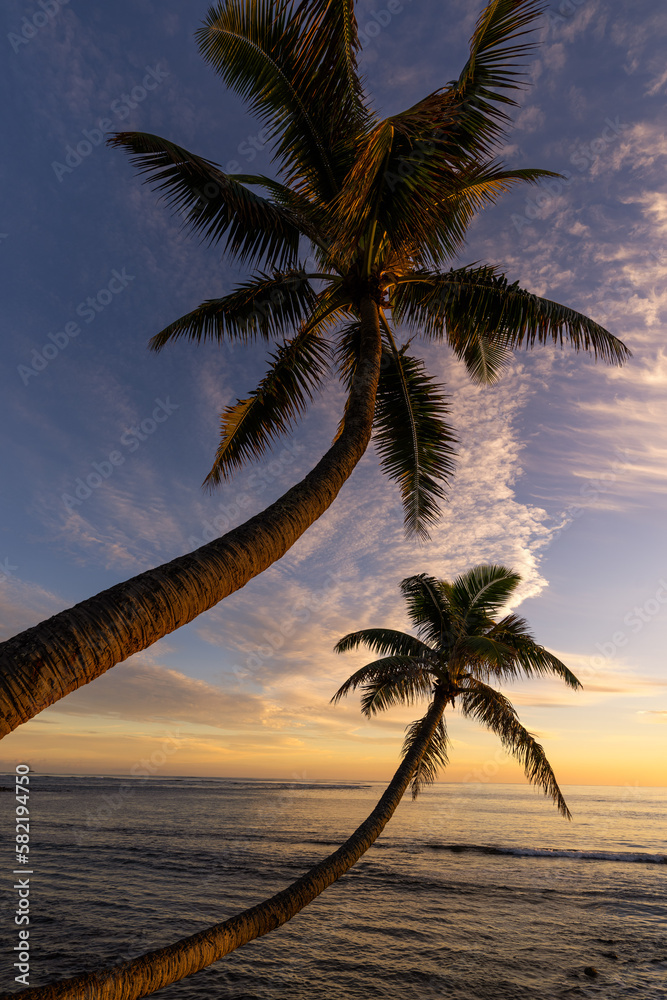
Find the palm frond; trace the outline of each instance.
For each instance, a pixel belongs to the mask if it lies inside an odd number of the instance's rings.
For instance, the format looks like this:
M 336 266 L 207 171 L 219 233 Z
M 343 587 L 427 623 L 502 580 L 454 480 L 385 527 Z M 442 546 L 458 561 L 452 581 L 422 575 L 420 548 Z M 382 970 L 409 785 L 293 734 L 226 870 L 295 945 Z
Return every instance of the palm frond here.
M 453 157 L 460 161 L 464 156 L 468 162 L 488 158 L 504 137 L 510 118 L 500 105 L 514 107 L 517 103 L 506 91 L 524 87 L 522 63 L 537 44 L 521 40 L 537 26 L 536 22 L 545 5 L 534 0 L 492 0 L 481 13 L 470 43 L 470 56 L 458 79 L 435 91 L 393 119 L 402 132 L 413 140 L 421 139 L 437 145 L 440 156 L 448 160 Z
M 445 655 L 449 655 L 454 647 L 461 630 L 461 620 L 456 609 L 452 607 L 442 582 L 425 574 L 420 574 L 403 579 L 400 586 L 406 602 L 408 615 L 412 624 L 427 643 Z
M 263 187 L 271 197 L 273 202 L 287 211 L 303 235 L 309 239 L 314 246 L 322 243 L 326 216 L 322 204 L 312 200 L 300 192 L 277 180 L 262 174 L 234 174 L 235 178 L 245 186 L 258 187 Z
M 520 288 L 517 283 L 509 285 L 506 277 L 489 265 L 451 270 L 445 273 L 419 271 L 394 285 L 391 304 L 395 322 L 402 322 L 434 339 L 447 339 L 459 356 L 464 356 L 469 344 L 485 337 L 492 341 L 497 340 L 503 349 L 532 348 L 536 343 L 570 344 L 576 351 L 585 350 L 610 363 L 621 364 L 631 355 L 627 347 L 607 330 L 583 314 Z
M 466 186 L 463 172 L 469 168 L 467 152 L 450 145 L 445 154 L 442 141 L 415 139 L 403 118 L 410 112 L 378 122 L 360 141 L 356 160 L 338 197 L 331 207 L 330 239 L 340 257 L 351 262 L 357 244 L 365 246 L 367 259 L 372 262 L 385 235 L 389 233 L 392 247 L 412 246 L 417 251 L 419 261 L 427 260 L 437 265 L 461 251 L 468 225 L 473 216 L 472 211 L 463 211 L 466 199 L 456 202 L 456 192 Z
M 511 360 L 512 352 L 510 348 L 499 340 L 494 340 L 484 335 L 471 337 L 465 345 L 455 352 L 464 363 L 467 371 L 473 383 L 479 385 L 491 385 L 496 383 L 501 377 Z
M 507 659 L 500 672 L 503 677 L 542 676 L 550 674 L 558 677 L 574 690 L 582 688 L 582 684 L 569 668 L 553 654 L 537 643 L 530 632 L 524 618 L 511 614 L 498 621 L 487 636 L 511 647 L 512 653 Z
M 286 5 L 278 7 L 270 0 L 222 0 L 218 5 L 210 7 L 202 26 L 196 34 L 202 56 L 222 78 L 226 85 L 247 102 L 250 112 L 266 123 L 270 141 L 278 144 L 277 152 L 287 169 L 305 174 L 308 187 L 316 191 L 323 186 L 330 196 L 336 186 L 324 136 L 319 131 L 299 90 L 295 79 L 294 54 L 299 44 L 299 24 Z
M 488 633 L 484 635 L 469 635 L 459 640 L 459 654 L 465 661 L 469 668 L 476 676 L 483 673 L 488 674 L 502 675 L 508 660 L 514 653 L 513 647 L 502 641 L 495 636 Z
M 147 174 L 146 181 L 156 190 L 162 192 L 168 205 L 181 216 L 185 228 L 197 234 L 210 245 L 225 239 L 225 251 L 242 262 L 249 261 L 256 263 L 265 260 L 279 267 L 295 263 L 297 257 L 300 233 L 296 219 L 284 208 L 250 190 L 234 175 L 224 173 L 217 164 L 189 152 L 184 148 L 158 136 L 146 133 L 126 132 L 114 134 L 107 143 L 125 149 L 141 174 Z
M 431 207 L 429 214 L 431 225 L 445 232 L 450 230 L 458 234 L 458 245 L 462 246 L 465 235 L 472 222 L 484 209 L 495 204 L 499 198 L 520 183 L 537 184 L 542 178 L 562 176 L 554 172 L 531 168 L 508 170 L 501 164 L 493 162 L 480 162 L 476 160 L 457 167 L 455 171 L 441 169 L 436 182 L 442 194 L 441 199 Z M 443 252 L 435 254 L 429 246 L 432 265 L 440 268 L 448 259 Z M 438 148 L 434 146 L 434 156 L 440 155 Z M 444 249 L 447 242 L 441 238 L 440 243 Z
M 431 694 L 433 689 L 433 679 L 422 673 L 411 673 L 403 669 L 392 678 L 380 678 L 363 686 L 361 698 L 361 708 L 362 714 L 369 718 L 378 713 L 398 705 L 410 705 Z
M 208 340 L 220 342 L 234 340 L 246 343 L 259 337 L 265 340 L 274 337 L 283 337 L 290 333 L 312 314 L 318 299 L 303 270 L 295 268 L 271 275 L 260 273 L 227 295 L 217 299 L 207 300 L 194 310 L 171 323 L 151 339 L 149 347 L 159 352 L 169 341 L 184 338 L 197 343 Z
M 440 513 L 439 501 L 445 496 L 444 485 L 452 475 L 455 437 L 445 419 L 448 412 L 446 398 L 441 388 L 426 372 L 422 361 L 400 350 L 384 350 L 376 400 L 375 441 L 383 471 L 400 486 L 404 510 L 404 522 L 407 533 L 428 539 L 428 526 L 436 521 Z
M 491 687 L 474 678 L 467 678 L 468 687 L 459 693 L 459 703 L 463 715 L 477 720 L 496 734 L 505 748 L 519 760 L 529 781 L 542 789 L 545 795 L 553 800 L 561 814 L 571 820 L 570 813 L 543 748 L 529 732 L 520 724 L 515 709 L 506 697 Z
M 532 45 L 516 42 L 541 11 L 540 4 L 523 0 L 497 0 L 484 10 L 472 40 L 470 58 L 459 80 L 430 95 L 412 107 L 370 127 L 361 138 L 357 157 L 334 207 L 332 237 L 339 253 L 347 245 L 390 232 L 395 247 L 412 241 L 419 247 L 420 257 L 438 265 L 461 250 L 468 225 L 476 212 L 518 181 L 535 181 L 544 174 L 536 170 L 504 171 L 500 165 L 484 164 L 499 142 L 510 119 L 499 105 L 516 103 L 503 91 L 516 87 L 521 74 L 515 64 L 532 49 Z
M 385 173 L 394 144 L 394 130 L 391 119 L 376 124 L 362 140 L 354 162 L 334 203 L 330 206 L 331 214 L 329 237 L 338 254 L 351 261 L 355 255 L 355 247 L 364 240 L 373 216 L 377 215 L 382 197 Z
M 487 564 L 474 567 L 454 580 L 451 585 L 450 598 L 461 613 L 469 617 L 471 612 L 482 615 L 486 619 L 507 603 L 521 581 L 520 575 L 500 565 Z
M 524 87 L 526 74 L 520 65 L 536 46 L 535 42 L 526 41 L 526 36 L 538 26 L 537 20 L 545 9 L 545 3 L 540 0 L 492 0 L 481 13 L 470 43 L 470 56 L 457 81 L 450 85 L 450 91 L 461 101 L 463 110 L 459 127 L 465 133 L 471 153 L 476 156 L 485 155 L 504 138 L 510 119 L 499 105 L 516 106 L 516 101 L 506 92 Z
M 268 372 L 248 398 L 227 407 L 221 415 L 221 438 L 214 464 L 205 481 L 205 485 L 212 487 L 229 477 L 233 470 L 264 454 L 270 443 L 291 430 L 296 420 L 304 411 L 329 370 L 330 348 L 321 338 L 319 330 L 308 326 L 276 349 Z
M 360 49 L 357 23 L 354 11 L 354 0 L 300 0 L 293 12 L 293 18 L 300 22 L 300 47 L 295 61 L 301 90 L 309 103 L 316 102 L 318 110 L 326 108 L 328 114 L 320 126 L 333 150 L 340 145 L 342 132 L 353 133 L 369 119 L 369 111 L 365 103 L 362 82 L 358 74 L 357 56 Z
M 419 699 L 432 693 L 434 679 L 428 666 L 412 656 L 389 656 L 372 662 L 354 673 L 337 691 L 331 700 L 334 704 L 351 691 L 361 687 L 361 713 L 368 717 L 398 704 L 411 704 Z
M 280 168 L 290 186 L 328 201 L 334 196 L 350 166 L 350 138 L 355 132 L 355 123 L 367 118 L 356 66 L 358 40 L 352 0 L 304 0 L 299 4 L 284 3 L 277 5 L 269 0 L 226 0 L 209 9 L 203 26 L 197 33 L 201 53 L 230 88 L 248 102 L 250 111 L 266 123 Z
M 471 217 L 477 214 L 481 209 L 496 202 L 499 195 L 510 191 L 515 184 L 520 183 L 537 184 L 541 179 L 562 177 L 557 172 L 536 168 L 526 168 L 507 170 L 501 164 L 493 162 L 480 162 L 475 161 L 467 166 L 457 177 L 456 183 L 452 190 L 446 192 L 442 200 L 444 206 L 452 205 L 456 207 L 464 205 Z
M 349 633 L 340 640 L 334 647 L 334 652 L 341 653 L 358 649 L 362 644 L 375 653 L 396 656 L 416 657 L 425 661 L 434 654 L 430 647 L 417 638 L 407 633 L 396 630 L 377 628 L 373 629 L 364 629 Z
M 440 770 L 449 763 L 448 750 L 450 743 L 447 732 L 444 717 L 442 717 L 439 722 L 416 767 L 411 782 L 412 798 L 415 799 L 424 787 L 434 782 Z M 415 742 L 419 738 L 424 719 L 413 722 L 408 726 L 402 749 L 402 756 L 405 757 L 411 750 Z

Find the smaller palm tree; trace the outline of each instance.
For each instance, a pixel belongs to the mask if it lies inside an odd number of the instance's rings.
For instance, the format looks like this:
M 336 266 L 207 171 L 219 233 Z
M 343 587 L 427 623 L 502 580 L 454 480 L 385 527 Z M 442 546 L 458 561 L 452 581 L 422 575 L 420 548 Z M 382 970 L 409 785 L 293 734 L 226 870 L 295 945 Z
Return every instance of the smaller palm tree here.
M 362 711 L 368 716 L 397 703 L 410 704 L 424 695 L 431 700 L 425 716 L 409 727 L 399 767 L 373 811 L 341 846 L 276 895 L 230 918 L 186 938 L 113 967 L 20 992 L 26 1000 L 137 1000 L 195 973 L 251 941 L 282 926 L 343 875 L 365 854 L 389 822 L 411 782 L 414 797 L 425 783 L 433 780 L 439 767 L 447 762 L 448 739 L 444 721 L 445 708 L 451 703 L 498 734 L 506 748 L 521 760 L 530 781 L 543 788 L 566 818 L 571 817 L 543 749 L 520 723 L 510 702 L 485 681 L 512 679 L 522 675 L 555 674 L 575 689 L 582 685 L 563 663 L 535 642 L 522 619 L 510 613 L 497 622 L 493 616 L 507 603 L 520 581 L 519 575 L 499 566 L 479 566 L 450 583 L 423 575 L 406 578 L 401 585 L 408 604 L 409 616 L 419 637 L 388 629 L 369 629 L 347 634 L 335 647 L 339 653 L 364 644 L 384 656 L 353 674 L 333 696 L 334 703 L 354 688 L 362 687 Z M 9 994 L 1 994 L 0 1000 L 13 1000 Z
M 499 736 L 504 747 L 521 762 L 529 781 L 543 789 L 566 818 L 572 818 L 541 744 L 522 726 L 510 701 L 487 682 L 514 680 L 520 676 L 554 674 L 575 690 L 582 685 L 564 663 L 535 642 L 524 619 L 509 613 L 497 621 L 494 616 L 510 600 L 522 578 L 501 565 L 479 565 L 450 583 L 421 574 L 404 579 L 401 586 L 416 635 L 389 629 L 365 629 L 347 634 L 334 648 L 340 653 L 364 645 L 383 656 L 355 672 L 334 695 L 334 702 L 360 686 L 362 712 L 368 717 L 397 704 L 411 704 L 423 696 L 431 699 L 428 715 L 409 726 L 403 748 L 403 757 L 412 757 L 414 748 L 423 738 L 426 718 L 432 719 L 435 704 L 441 704 L 438 720 L 411 774 L 412 796 L 416 797 L 423 785 L 434 781 L 439 768 L 447 764 L 449 740 L 443 714 L 447 705 L 458 706 L 463 716 L 475 719 Z

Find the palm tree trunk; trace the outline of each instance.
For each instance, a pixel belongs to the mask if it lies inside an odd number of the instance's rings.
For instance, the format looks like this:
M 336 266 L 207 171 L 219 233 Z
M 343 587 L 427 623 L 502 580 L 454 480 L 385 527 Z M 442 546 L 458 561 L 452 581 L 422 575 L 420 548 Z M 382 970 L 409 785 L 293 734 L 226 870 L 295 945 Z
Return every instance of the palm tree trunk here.
M 0 996 L 0 1000 L 10 1000 L 19 996 L 23 1000 L 136 1000 L 195 973 L 215 962 L 236 949 L 284 924 L 351 868 L 376 840 L 395 811 L 411 779 L 415 769 L 446 708 L 447 698 L 445 691 L 436 690 L 433 701 L 422 722 L 419 736 L 395 773 L 394 777 L 373 811 L 342 846 L 285 889 L 261 903 L 223 922 L 173 944 L 106 970 L 86 974 L 44 986 Z
M 207 611 L 281 558 L 315 520 L 328 509 L 366 450 L 371 436 L 380 365 L 381 345 L 377 305 L 368 296 L 361 301 L 361 359 L 351 387 L 343 432 L 313 470 L 272 505 L 230 532 L 192 552 L 132 578 L 70 608 L 0 644 L 0 738 L 70 692 L 100 676 L 111 667 Z

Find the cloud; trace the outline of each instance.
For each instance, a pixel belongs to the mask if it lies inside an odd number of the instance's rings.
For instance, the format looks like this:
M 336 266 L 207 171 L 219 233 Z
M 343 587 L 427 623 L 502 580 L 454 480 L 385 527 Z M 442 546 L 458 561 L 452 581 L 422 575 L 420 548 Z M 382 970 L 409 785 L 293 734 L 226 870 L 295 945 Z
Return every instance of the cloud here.
M 256 726 L 261 719 L 271 714 L 260 697 L 237 691 L 228 691 L 152 662 L 144 655 L 138 654 L 104 674 L 93 682 L 76 690 L 47 711 L 55 715 L 109 717 L 122 720 L 197 723 L 221 729 L 236 729 Z
M 616 172 L 626 167 L 630 168 L 630 175 L 636 183 L 637 175 L 644 183 L 652 174 L 654 169 L 659 169 L 667 153 L 667 139 L 660 123 L 646 120 L 633 123 L 623 123 L 623 130 L 615 144 L 596 160 L 596 172 L 603 172 L 609 170 Z
M 646 96 L 656 96 L 667 82 L 667 69 L 665 69 L 652 80 L 645 92 Z
M 134 467 L 124 482 L 106 481 L 77 508 L 67 509 L 58 495 L 36 503 L 40 518 L 47 530 L 50 543 L 70 554 L 80 564 L 102 565 L 107 569 L 120 567 L 126 570 L 146 569 L 187 550 L 183 526 L 163 495 L 165 485 L 158 483 L 158 474 L 151 465 L 146 463 Z M 119 479 L 125 470 L 114 470 Z
M 517 129 L 528 132 L 533 132 L 542 127 L 545 121 L 545 115 L 541 108 L 536 105 L 531 105 L 522 109 L 516 117 L 514 124 Z
M 644 710 L 637 713 L 637 714 L 642 717 L 642 721 L 660 724 L 667 724 L 667 710 Z
M 19 571 L 19 567 L 14 567 L 7 573 L 6 568 L 12 564 L 6 558 L 4 564 L 0 563 L 0 576 L 5 578 L 0 581 L 0 642 L 8 639 L 25 629 L 31 627 L 61 611 L 65 605 L 60 597 L 39 585 L 30 583 L 15 575 Z

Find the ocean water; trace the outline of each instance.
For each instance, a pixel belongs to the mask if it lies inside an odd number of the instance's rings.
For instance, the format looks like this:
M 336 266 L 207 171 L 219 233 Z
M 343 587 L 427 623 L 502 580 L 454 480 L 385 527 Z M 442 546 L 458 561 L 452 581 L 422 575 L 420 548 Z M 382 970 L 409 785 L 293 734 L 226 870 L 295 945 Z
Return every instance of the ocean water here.
M 156 994 L 166 1000 L 336 1000 L 464 998 L 468 1000 L 558 1000 L 577 997 L 667 999 L 667 789 L 572 786 L 563 789 L 575 820 L 569 824 L 538 791 L 519 785 L 441 783 L 426 791 L 415 803 L 406 797 L 378 842 L 350 872 L 282 928 L 250 944 L 205 970 Z M 340 844 L 368 814 L 384 789 L 381 783 L 251 781 L 243 779 L 30 776 L 31 986 L 121 961 L 205 928 L 277 892 Z M 9 957 L 17 930 L 12 924 L 2 954 L 1 991 L 19 991 Z M 14 795 L 2 794 L 2 832 L 13 837 Z M 3 850 L 6 884 L 12 886 L 13 855 Z M 0 776 L 0 785 L 10 785 L 14 775 Z

